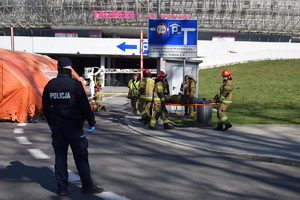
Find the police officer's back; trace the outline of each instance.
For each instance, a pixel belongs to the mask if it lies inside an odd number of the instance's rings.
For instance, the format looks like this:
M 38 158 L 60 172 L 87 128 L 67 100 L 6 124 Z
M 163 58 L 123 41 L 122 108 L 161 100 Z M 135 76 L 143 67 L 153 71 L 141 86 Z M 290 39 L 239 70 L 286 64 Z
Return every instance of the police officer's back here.
M 92 181 L 90 174 L 90 168 L 88 160 L 88 151 L 87 153 L 88 143 L 86 137 L 83 131 L 83 124 L 86 119 L 90 127 L 89 130 L 93 130 L 96 122 L 85 92 L 81 82 L 71 77 L 71 62 L 67 57 L 63 57 L 58 60 L 58 74 L 57 78 L 53 79 L 45 86 L 42 99 L 43 101 L 43 111 L 52 132 L 52 143 L 55 154 L 55 173 L 57 181 L 58 191 L 58 195 L 63 196 L 67 195 L 68 179 L 67 162 L 68 146 L 70 145 L 72 150 L 74 159 L 82 182 L 82 193 L 88 194 L 97 193 L 101 193 L 104 189 L 96 187 Z

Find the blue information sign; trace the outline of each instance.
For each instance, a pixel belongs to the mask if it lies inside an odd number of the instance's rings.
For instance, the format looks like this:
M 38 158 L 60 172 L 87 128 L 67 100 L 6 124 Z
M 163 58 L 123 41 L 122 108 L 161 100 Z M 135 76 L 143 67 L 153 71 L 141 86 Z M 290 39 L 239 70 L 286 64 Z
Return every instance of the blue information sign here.
M 167 19 L 169 20 L 163 19 L 149 19 L 148 28 L 148 34 L 149 44 L 147 45 L 197 45 L 197 24 L 198 26 L 197 20 L 173 20 Z

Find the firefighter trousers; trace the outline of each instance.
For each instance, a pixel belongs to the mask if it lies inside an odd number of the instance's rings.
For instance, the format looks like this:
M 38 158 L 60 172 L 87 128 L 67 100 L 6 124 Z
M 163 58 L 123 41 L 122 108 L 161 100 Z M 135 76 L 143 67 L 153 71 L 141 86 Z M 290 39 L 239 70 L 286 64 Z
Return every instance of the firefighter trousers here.
M 168 124 L 169 123 L 167 110 L 164 104 L 159 100 L 154 100 L 154 115 L 152 117 L 150 122 L 150 126 L 154 127 L 156 123 L 160 116 L 162 119 L 164 124 Z
M 143 119 L 145 119 L 147 116 L 150 117 L 152 113 L 151 111 L 152 107 L 151 109 L 152 105 L 152 101 L 147 101 L 143 99 L 140 99 L 138 105 L 138 109 L 141 114 Z
M 137 112 L 137 108 L 138 96 L 133 96 L 129 99 L 131 100 L 131 104 L 132 112 Z
M 229 124 L 229 120 L 225 113 L 225 110 L 232 104 L 230 103 L 224 103 L 222 102 L 218 108 L 217 112 L 218 122 L 220 125 L 221 123 L 227 125 L 225 124 Z

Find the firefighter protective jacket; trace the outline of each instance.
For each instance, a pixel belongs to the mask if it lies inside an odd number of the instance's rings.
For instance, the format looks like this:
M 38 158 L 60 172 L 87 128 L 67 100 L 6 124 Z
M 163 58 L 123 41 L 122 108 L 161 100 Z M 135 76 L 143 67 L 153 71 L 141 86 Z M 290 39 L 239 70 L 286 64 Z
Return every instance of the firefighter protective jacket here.
M 140 95 L 140 99 L 143 99 L 147 101 L 152 101 L 153 99 L 154 80 L 150 77 L 145 77 L 140 83 L 138 91 L 139 91 Z
M 157 81 L 159 82 L 155 83 L 154 90 L 154 100 L 158 100 L 163 102 L 166 101 L 167 88 L 166 88 L 164 83 L 161 81 Z
M 88 101 L 88 99 L 81 82 L 72 78 L 70 72 L 66 69 L 60 69 L 57 78 L 51 79 L 45 87 L 42 98 L 43 111 L 50 127 L 52 122 L 58 120 L 61 122 L 78 122 L 83 125 L 85 118 L 90 126 L 95 126 L 95 118 Z
M 138 90 L 140 83 L 140 81 L 136 81 L 135 84 L 133 79 L 131 79 L 128 84 L 129 92 L 128 91 L 129 97 L 136 96 L 138 96 L 139 95 Z
M 186 94 L 190 96 L 190 97 L 194 97 L 195 95 L 196 83 L 197 83 L 194 79 L 190 79 L 192 80 L 189 80 L 188 87 L 187 86 Z
M 97 92 L 93 95 L 95 96 L 90 99 L 95 100 L 96 103 L 101 103 L 101 105 L 103 101 L 102 100 L 102 92 L 98 91 L 95 91 Z
M 228 80 L 223 82 L 220 88 L 220 96 L 219 101 L 221 102 L 228 103 L 232 103 L 233 86 L 232 82 L 230 81 L 232 80 Z

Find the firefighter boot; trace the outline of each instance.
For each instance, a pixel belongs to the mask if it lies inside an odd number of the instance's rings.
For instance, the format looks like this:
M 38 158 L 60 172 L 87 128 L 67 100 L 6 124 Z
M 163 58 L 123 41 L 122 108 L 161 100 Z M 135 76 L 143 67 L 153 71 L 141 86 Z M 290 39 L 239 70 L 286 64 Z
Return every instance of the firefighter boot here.
M 149 124 L 148 128 L 151 130 L 156 130 L 158 129 L 154 126 L 150 126 Z
M 148 116 L 144 119 L 143 123 L 144 125 L 148 124 L 151 120 L 149 116 Z
M 106 109 L 104 105 L 103 107 L 102 105 L 101 110 L 104 110 L 106 113 Z
M 164 125 L 164 129 L 174 129 L 174 126 L 170 125 L 169 123 L 165 123 Z
M 223 123 L 218 123 L 218 126 L 212 130 L 218 131 L 222 131 L 223 129 Z
M 229 121 L 230 120 L 227 120 L 223 123 L 225 123 L 225 126 L 224 131 L 225 131 L 233 126 L 232 125 Z

